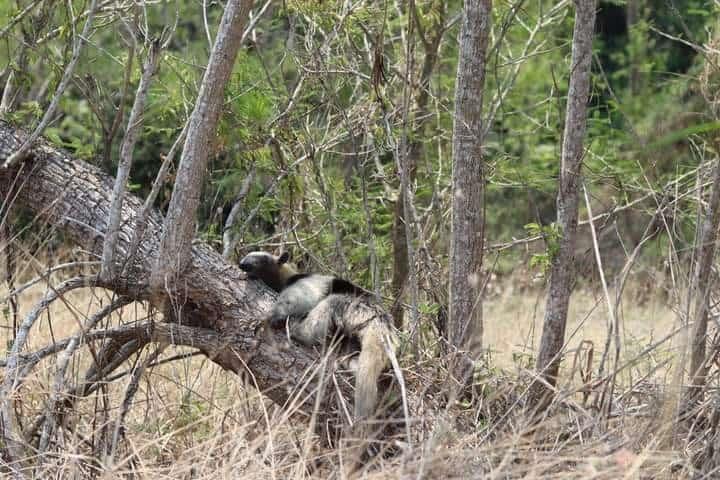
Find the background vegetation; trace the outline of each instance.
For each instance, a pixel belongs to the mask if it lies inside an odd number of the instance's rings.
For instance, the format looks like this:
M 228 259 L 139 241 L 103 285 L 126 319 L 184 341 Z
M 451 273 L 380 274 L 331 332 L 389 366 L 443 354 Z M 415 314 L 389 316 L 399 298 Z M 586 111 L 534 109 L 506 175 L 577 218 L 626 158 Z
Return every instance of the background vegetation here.
M 421 128 L 403 132 L 401 73 L 410 60 L 414 82 L 419 81 L 424 54 L 420 39 L 413 37 L 413 57 L 406 60 L 407 5 L 297 1 L 268 6 L 238 59 L 226 97 L 225 110 L 203 200 L 200 233 L 206 238 L 220 243 L 224 221 L 247 175 L 254 171 L 254 179 L 242 202 L 253 215 L 236 228 L 244 249 L 287 243 L 303 264 L 333 257 L 337 260 L 313 267 L 334 269 L 371 288 L 370 243 L 374 243 L 380 285 L 389 279 L 391 208 L 398 187 L 392 151 L 402 132 L 423 146 L 412 195 L 431 254 L 443 263 L 447 234 L 447 190 L 450 175 L 453 84 L 457 67 L 458 2 L 418 2 L 418 17 L 428 36 L 438 24 L 447 26 L 428 88 L 429 103 Z M 716 5 L 707 0 L 667 4 L 663 2 L 599 2 L 585 176 L 600 209 L 627 204 L 651 190 L 661 191 L 670 180 L 697 167 L 698 159 L 691 147 L 694 137 L 716 129 L 699 94 L 697 79 L 705 61 L 691 45 L 706 43 L 715 24 Z M 486 109 L 496 108 L 488 136 L 487 239 L 492 244 L 526 236 L 528 223 L 547 225 L 554 221 L 554 200 L 573 18 L 568 4 L 526 1 L 494 5 L 493 50 L 489 54 Z M 209 49 L 208 39 L 219 20 L 222 5 L 211 3 L 205 13 L 194 2 L 152 3 L 145 6 L 146 28 L 155 36 L 179 14 L 177 30 L 150 93 L 132 175 L 133 190 L 144 196 L 150 189 L 160 156 L 167 153 L 190 112 Z M 118 157 L 119 140 L 106 149 L 102 125 L 110 125 L 120 105 L 128 113 L 140 73 L 136 57 L 130 72 L 130 90 L 123 96 L 128 51 L 122 25 L 112 29 L 98 29 L 82 54 L 73 83 L 61 102 L 62 112 L 45 133 L 79 157 L 94 161 L 112 173 Z M 52 10 L 49 18 L 24 17 L 17 32 L 5 32 L 0 58 L 6 76 L 13 69 L 24 88 L 42 89 L 27 102 L 20 101 L 9 119 L 27 125 L 43 111 L 42 103 L 59 80 L 67 55 L 69 10 L 64 6 Z M 622 238 L 637 240 L 642 230 L 643 202 L 617 219 Z M 506 249 L 496 267 L 503 273 L 520 263 L 517 249 Z M 13 19 L 24 6 L 9 1 L 0 6 L 0 16 Z M 385 75 L 374 83 L 373 66 L 381 57 Z M 291 232 L 312 232 L 300 248 Z M 21 42 L 39 43 L 25 50 L 21 60 L 15 56 Z M 678 220 L 694 221 L 692 205 Z M 167 192 L 157 200 L 161 210 L 167 199 Z
M 615 282 L 632 257 L 631 282 L 621 299 L 624 370 L 620 374 L 617 410 L 607 414 L 606 424 L 591 431 L 571 424 L 585 408 L 592 411 L 587 388 L 608 369 L 599 352 L 610 343 L 586 206 L 580 209 L 581 237 L 578 249 L 580 295 L 573 300 L 563 378 L 570 392 L 556 433 L 551 424 L 529 443 L 515 436 L 532 430 L 519 420 L 498 434 L 496 409 L 510 411 L 534 357 L 546 273 L 557 244 L 555 200 L 567 94 L 573 22 L 572 1 L 519 0 L 494 4 L 485 93 L 486 228 L 485 357 L 476 374 L 486 403 L 453 405 L 457 436 L 435 428 L 422 440 L 447 445 L 464 460 L 456 471 L 450 455 L 422 449 L 376 471 L 376 475 L 494 473 L 503 478 L 523 475 L 616 478 L 621 475 L 691 474 L 672 463 L 688 451 L 638 437 L 658 410 L 678 343 L 655 343 L 682 323 L 694 252 L 712 159 L 717 158 L 717 17 L 720 5 L 710 0 L 616 0 L 598 2 L 583 183 L 589 191 L 605 276 Z M 301 269 L 336 273 L 380 294 L 388 306 L 399 299 L 392 289 L 395 205 L 398 195 L 397 151 L 408 144 L 418 153 L 411 184 L 413 264 L 417 277 L 422 353 L 408 373 L 410 384 L 418 386 L 441 348 L 438 338 L 445 322 L 451 198 L 453 106 L 462 2 L 437 0 L 406 2 L 270 0 L 256 3 L 250 28 L 232 73 L 202 195 L 197 236 L 236 259 L 251 250 L 290 250 Z M 160 164 L 183 129 L 192 110 L 223 8 L 221 3 L 181 0 L 132 3 L 104 1 L 59 108 L 44 134 L 57 145 L 113 175 L 117 168 L 121 141 L 147 49 L 131 33 L 156 37 L 176 25 L 150 90 L 131 172 L 130 190 L 144 199 L 149 194 Z M 136 444 L 124 446 L 128 460 L 106 468 L 113 472 L 176 475 L 319 475 L 307 462 L 326 453 L 309 452 L 302 441 L 285 439 L 286 424 L 257 422 L 263 401 L 196 358 L 149 372 L 145 401 L 137 401 L 128 420 Z M 0 9 L 0 81 L 16 90 L 4 119 L 30 129 L 43 114 L 63 74 L 88 1 L 5 1 Z M 12 247 L 4 278 L 21 281 L 62 258 L 86 258 L 53 229 L 36 223 L 23 211 L 12 213 Z M 2 291 L 5 339 L 11 345 L 18 311 Z M 47 469 L 94 471 L 66 457 Z M 172 192 L 168 181 L 154 205 L 164 213 Z M 56 329 L 69 328 L 73 316 L 55 312 Z M 20 300 L 20 312 L 29 310 L 37 291 Z M 50 320 L 37 334 L 46 339 L 55 336 Z M 688 450 L 699 449 L 705 437 L 690 437 Z M 233 428 L 217 433 L 227 417 L 233 417 Z M 120 402 L 110 386 L 102 398 Z M 78 298 L 77 305 L 91 305 L 98 298 Z M 441 384 L 442 372 L 434 371 L 432 380 Z M 139 414 L 162 404 L 162 412 Z M 123 314 L 143 319 L 145 311 Z M 402 107 L 409 89 L 410 109 Z M 237 443 L 222 444 L 231 435 Z

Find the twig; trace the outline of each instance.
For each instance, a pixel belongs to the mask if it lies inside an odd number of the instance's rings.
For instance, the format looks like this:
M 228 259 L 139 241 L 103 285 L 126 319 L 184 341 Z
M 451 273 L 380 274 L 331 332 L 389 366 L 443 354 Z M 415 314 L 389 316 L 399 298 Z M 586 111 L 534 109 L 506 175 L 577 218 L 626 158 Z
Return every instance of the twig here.
M 13 242 L 12 244 L 10 226 L 6 220 L 0 222 L 0 256 L 3 256 L 0 260 L 0 266 L 4 267 L 5 274 L 3 279 L 5 282 L 9 291 L 15 291 L 16 261 Z M 10 294 L 6 298 L 10 308 L 10 315 L 12 319 L 12 337 L 14 342 L 16 336 L 18 320 L 18 307 L 16 295 Z
M 494 120 L 506 97 L 514 85 L 523 62 L 519 61 L 514 63 L 513 67 L 511 71 L 495 93 L 488 109 L 488 114 L 484 121 L 482 137 L 486 138 L 494 124 Z M 521 59 L 536 54 L 545 42 L 541 42 L 530 53 L 530 48 L 540 30 L 549 24 L 554 20 L 554 16 L 567 6 L 568 0 L 560 0 L 557 4 L 552 7 L 548 12 L 540 15 L 534 27 L 530 32 L 527 40 L 519 56 Z
M 207 11 L 207 0 L 203 0 L 202 3 L 203 20 L 204 28 L 206 36 L 208 43 L 208 49 L 212 51 L 213 45 L 213 41 L 208 22 Z
M 255 13 L 250 12 L 250 20 L 242 35 L 242 43 L 246 40 L 249 34 L 253 31 L 264 14 L 272 2 L 272 0 L 267 0 L 263 6 Z
M 120 95 L 118 107 L 111 124 L 106 130 L 104 127 L 104 139 L 103 162 L 109 167 L 113 141 L 121 123 L 124 114 L 126 99 L 129 88 L 135 55 L 136 42 L 132 42 L 128 50 L 128 56 L 125 68 L 123 82 Z M 102 123 L 102 114 L 95 114 Z M 91 106 L 94 102 L 89 102 Z
M 3 303 L 7 301 L 12 297 L 16 296 L 43 280 L 48 278 L 51 274 L 61 270 L 84 266 L 97 265 L 101 262 L 95 261 L 79 261 L 75 262 L 70 262 L 61 264 L 45 269 L 41 275 L 25 283 L 11 291 L 5 296 L 0 298 L 0 303 Z
M 616 368 L 619 359 L 620 349 L 619 335 L 616 311 L 610 297 L 604 272 L 594 222 L 590 221 L 591 236 L 596 263 L 608 310 L 609 321 L 608 336 L 606 344 L 606 350 L 608 349 L 610 341 L 614 334 L 616 342 L 616 348 L 614 360 Z M 607 410 L 604 410 L 601 404 L 601 411 L 608 415 L 611 408 L 615 377 L 613 374 L 610 379 L 609 385 L 610 393 L 604 396 L 607 403 Z M 589 217 L 593 218 L 590 200 L 585 183 L 582 183 L 584 198 Z
M 309 155 L 308 154 L 304 154 L 287 167 L 281 174 L 276 177 L 264 193 L 264 195 L 268 195 L 272 193 L 280 182 L 298 165 L 307 159 Z M 258 201 L 256 205 L 248 215 L 240 229 L 239 235 L 242 235 L 258 212 L 263 202 Z
M 132 376 L 127 386 L 120 412 L 116 421 L 109 455 L 111 459 L 114 454 L 120 435 L 123 424 L 139 386 L 139 382 L 146 369 L 155 362 L 159 355 L 163 352 L 167 345 L 161 345 L 140 365 L 132 370 Z
M 7 359 L 5 375 L 0 392 L 0 430 L 6 442 L 7 454 L 12 462 L 23 458 L 20 437 L 16 431 L 17 419 L 12 405 L 15 391 L 20 379 L 19 363 L 20 353 L 26 342 L 31 328 L 42 312 L 55 300 L 71 290 L 91 285 L 93 281 L 86 277 L 76 277 L 63 283 L 56 288 L 47 292 L 45 296 L 29 313 L 18 331 L 10 353 Z
M 95 339 L 107 338 L 111 340 L 122 342 L 122 339 L 127 339 L 119 347 L 115 344 L 111 343 L 106 344 L 100 355 L 100 364 L 96 363 L 89 368 L 82 383 L 68 392 L 59 409 L 66 411 L 71 408 L 77 399 L 88 396 L 107 383 L 99 381 L 117 368 L 134 353 L 145 346 L 149 341 L 148 323 L 139 327 L 134 326 L 111 329 L 99 332 L 92 332 L 85 340 L 92 336 Z M 26 432 L 26 442 L 33 438 L 38 430 L 45 422 L 46 412 L 41 412 Z M 139 338 L 132 338 L 135 334 Z
M 247 174 L 241 185 L 238 193 L 235 198 L 234 203 L 226 220 L 223 229 L 223 258 L 228 260 L 234 250 L 238 240 L 238 236 L 234 234 L 234 228 L 237 218 L 242 211 L 245 198 L 249 192 L 255 177 L 256 169 L 254 165 Z
M 60 99 L 72 78 L 73 71 L 79 59 L 82 47 L 89 35 L 90 29 L 97 5 L 97 0 L 92 0 L 88 16 L 80 36 L 74 36 L 74 40 L 73 53 L 70 61 L 65 69 L 63 75 L 54 95 L 39 124 L 17 151 L 10 155 L 2 167 L 7 169 L 22 161 L 32 145 L 42 133 L 55 115 L 55 111 L 59 105 Z
M 147 197 L 140 212 L 135 221 L 135 232 L 130 245 L 126 259 L 126 265 L 133 261 L 140 242 L 144 234 L 147 223 L 148 216 L 152 210 L 154 203 L 165 181 L 176 152 L 184 141 L 188 130 L 189 121 L 186 121 L 184 128 L 176 139 L 167 155 L 163 158 L 163 162 L 154 181 L 151 191 Z
M 29 13 L 35 8 L 35 6 L 42 2 L 44 0 L 34 0 L 27 5 L 23 10 L 13 17 L 10 21 L 0 32 L 0 39 L 4 38 L 13 27 L 19 22 Z
M 59 403 L 61 399 L 61 393 L 65 384 L 65 374 L 71 358 L 81 343 L 84 337 L 95 325 L 114 311 L 132 302 L 129 297 L 120 297 L 99 311 L 87 320 L 81 329 L 80 333 L 76 336 L 72 337 L 57 360 L 57 364 L 53 386 L 47 406 L 45 410 L 45 418 L 38 449 L 41 456 L 47 449 L 49 441 L 57 426 L 57 418 L 55 414 Z

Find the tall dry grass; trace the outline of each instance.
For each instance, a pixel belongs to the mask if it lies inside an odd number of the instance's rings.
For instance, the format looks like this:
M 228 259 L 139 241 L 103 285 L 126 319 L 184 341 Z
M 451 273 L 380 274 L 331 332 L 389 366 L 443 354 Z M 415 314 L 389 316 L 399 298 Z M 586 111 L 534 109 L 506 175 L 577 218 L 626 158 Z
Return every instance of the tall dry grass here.
M 411 407 L 421 417 L 412 419 L 412 439 L 396 446 L 400 453 L 390 458 L 376 457 L 353 477 L 372 478 L 656 478 L 660 475 L 688 476 L 684 452 L 660 449 L 657 443 L 657 414 L 666 382 L 667 363 L 676 347 L 672 337 L 656 346 L 656 342 L 676 327 L 676 316 L 662 295 L 645 295 L 642 283 L 633 284 L 621 308 L 623 348 L 612 409 L 605 417 L 592 405 L 600 389 L 590 373 L 600 359 L 607 333 L 603 297 L 582 288 L 573 296 L 560 395 L 543 422 L 531 426 L 523 413 L 523 397 L 541 329 L 543 293 L 541 288 L 515 289 L 511 280 L 494 287 L 485 305 L 487 358 L 479 369 L 476 399 L 442 406 L 440 387 L 446 377 L 441 361 L 431 356 L 404 364 L 408 386 L 422 403 Z M 60 435 L 55 453 L 44 454 L 34 475 L 61 478 L 101 477 L 106 478 L 344 478 L 348 471 L 348 450 L 323 447 L 306 423 L 288 420 L 288 410 L 272 403 L 234 374 L 227 373 L 202 356 L 181 357 L 190 351 L 168 347 L 143 376 L 125 422 L 117 449 L 110 455 L 93 447 L 104 430 L 113 429 L 133 368 L 153 352 L 149 350 L 119 369 L 112 382 L 76 404 L 76 412 Z M 54 304 L 32 330 L 28 350 L 34 350 L 76 333 L 83 320 L 111 300 L 110 293 L 98 289 L 69 294 Z M 40 363 L 22 390 L 19 413 L 22 424 L 27 425 L 44 406 L 55 370 L 55 356 Z M 149 314 L 141 304 L 131 304 L 108 319 L 114 325 L 145 320 Z M 68 372 L 71 382 L 80 382 L 93 357 L 87 348 L 72 360 Z M 47 286 L 41 282 L 20 295 L 20 318 L 43 296 Z M 4 344 L 11 342 L 11 328 L 2 329 Z

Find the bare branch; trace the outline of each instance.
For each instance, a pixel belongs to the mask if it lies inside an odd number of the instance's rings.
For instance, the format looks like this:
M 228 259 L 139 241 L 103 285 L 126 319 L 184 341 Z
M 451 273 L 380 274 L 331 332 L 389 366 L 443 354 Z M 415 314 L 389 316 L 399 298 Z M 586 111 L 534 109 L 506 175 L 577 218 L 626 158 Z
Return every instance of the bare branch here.
M 706 348 L 710 307 L 710 295 L 714 282 L 711 273 L 715 257 L 717 232 L 720 225 L 720 158 L 716 162 L 712 178 L 712 185 L 708 202 L 702 217 L 696 248 L 694 270 L 689 292 L 688 302 L 692 309 L 688 314 L 688 325 L 693 325 L 689 341 L 690 359 L 690 387 L 686 393 L 683 405 L 679 407 L 678 413 L 689 413 L 696 404 L 701 400 L 700 396 L 707 381 L 707 377 L 710 366 L 706 354 Z M 673 386 L 679 387 L 682 383 L 682 378 L 684 371 L 684 360 L 688 346 L 683 346 L 679 365 L 676 366 L 675 373 L 679 378 L 674 379 Z M 702 209 L 702 202 L 698 208 Z
M 144 64 L 142 77 L 139 83 L 131 112 L 128 121 L 126 132 L 121 146 L 120 157 L 113 193 L 112 202 L 110 207 L 107 230 L 102 255 L 101 278 L 108 283 L 114 275 L 114 261 L 120 227 L 122 207 L 133 159 L 133 152 L 142 124 L 146 100 L 151 81 L 157 69 L 162 53 L 160 41 L 153 41 L 148 44 L 147 57 Z
M 69 339 L 64 350 L 58 358 L 54 381 L 49 400 L 46 408 L 45 421 L 42 431 L 38 449 L 41 454 L 46 451 L 50 439 L 57 426 L 57 419 L 56 415 L 57 407 L 62 399 L 62 395 L 65 385 L 65 376 L 70 360 L 79 346 L 83 343 L 85 335 L 112 312 L 130 303 L 132 300 L 127 297 L 120 297 L 87 319 L 78 335 Z
M 15 85 L 15 69 L 9 66 L 9 72 L 4 87 L 2 96 L 0 100 L 0 116 L 3 116 L 10 112 L 12 108 L 16 94 Z
M 20 12 L 12 18 L 8 24 L 0 31 L 0 39 L 4 38 L 13 27 L 19 22 L 39 4 L 44 0 L 33 0 Z
M 241 42 L 244 42 L 251 33 L 254 38 L 254 30 L 260 20 L 271 4 L 273 0 L 267 0 L 263 5 L 258 11 L 254 13 L 251 10 L 250 15 L 250 21 L 244 31 L 242 37 Z
M 11 461 L 16 461 L 22 459 L 22 440 L 16 426 L 17 422 L 12 404 L 15 392 L 21 380 L 20 371 L 20 353 L 24 346 L 31 328 L 39 316 L 53 301 L 72 290 L 94 284 L 92 280 L 87 277 L 76 277 L 64 282 L 56 288 L 47 292 L 45 296 L 27 315 L 19 329 L 6 363 L 5 375 L 0 392 L 0 429 L 6 442 L 7 454 Z
M 125 67 L 123 83 L 119 100 L 119 104 L 114 116 L 111 124 L 108 128 L 104 129 L 104 141 L 103 158 L 105 165 L 110 166 L 110 160 L 112 149 L 112 144 L 119 128 L 124 114 L 126 99 L 131 81 L 131 77 L 136 50 L 136 42 L 131 42 L 128 52 L 128 57 Z
M 605 277 L 597 234 L 595 227 L 594 222 L 590 221 L 590 227 L 594 254 L 604 296 L 607 304 L 608 314 L 608 322 L 606 350 L 604 357 L 607 353 L 611 338 L 615 339 L 615 350 L 613 371 L 617 370 L 617 365 L 620 359 L 620 339 L 619 326 L 615 307 L 611 299 Z M 610 389 L 608 394 L 604 396 L 605 405 L 601 405 L 601 412 L 608 416 L 612 403 L 612 395 L 615 385 L 615 375 L 611 375 L 608 384 Z M 589 219 L 593 218 L 590 200 L 584 181 L 582 185 L 585 202 Z
M 52 274 L 62 270 L 86 266 L 92 266 L 99 265 L 99 261 L 79 261 L 75 262 L 70 262 L 56 265 L 52 267 L 45 269 L 41 275 L 15 288 L 5 296 L 0 298 L 0 303 L 3 303 L 7 301 L 12 297 L 20 294 L 29 288 L 46 279 Z
M 97 5 L 97 0 L 92 0 L 88 15 L 82 32 L 80 36 L 74 35 L 73 53 L 70 61 L 64 71 L 63 75 L 54 95 L 39 124 L 17 151 L 10 155 L 3 165 L 3 168 L 8 168 L 23 160 L 32 145 L 42 133 L 54 116 L 62 95 L 70 82 L 84 44 L 89 35 L 90 29 Z
M 230 212 L 225 222 L 223 230 L 223 258 L 228 260 L 234 251 L 239 237 L 235 234 L 234 230 L 237 219 L 241 212 L 246 197 L 255 178 L 256 168 L 252 167 L 243 181 Z
M 163 162 L 155 178 L 151 191 L 147 197 L 140 212 L 136 218 L 134 232 L 126 260 L 126 262 L 132 262 L 137 252 L 137 249 L 144 235 L 150 213 L 152 210 L 156 199 L 162 187 L 165 183 L 167 176 L 178 148 L 185 139 L 187 133 L 189 122 L 186 122 L 184 128 L 178 136 L 165 157 L 163 157 Z
M 114 454 L 126 416 L 132 404 L 132 401 L 138 389 L 141 378 L 148 366 L 153 365 L 157 359 L 167 346 L 163 345 L 155 349 L 141 364 L 136 366 L 132 371 L 132 375 L 127 385 L 120 412 L 116 421 L 110 450 L 110 456 Z

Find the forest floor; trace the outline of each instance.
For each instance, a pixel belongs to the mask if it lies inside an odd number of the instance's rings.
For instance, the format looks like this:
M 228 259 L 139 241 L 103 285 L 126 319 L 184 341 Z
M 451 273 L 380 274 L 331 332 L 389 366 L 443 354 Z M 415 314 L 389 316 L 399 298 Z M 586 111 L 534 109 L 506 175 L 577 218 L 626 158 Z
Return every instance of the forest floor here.
M 234 375 L 226 372 L 199 355 L 150 368 L 145 374 L 126 422 L 125 440 L 114 455 L 103 460 L 103 478 L 115 478 L 132 472 L 142 478 L 327 478 L 342 471 L 343 451 L 322 449 L 305 426 L 284 421 L 283 412 Z M 649 396 L 634 402 L 638 409 L 615 415 L 600 431 L 584 427 L 582 408 L 562 410 L 543 426 L 533 429 L 518 420 L 494 431 L 487 427 L 497 419 L 457 407 L 434 419 L 430 431 L 403 455 L 374 464 L 362 473 L 368 478 L 649 478 L 668 473 L 681 453 L 660 449 L 645 430 L 654 416 Z M 619 310 L 621 361 L 629 364 L 618 375 L 618 391 L 641 395 L 662 390 L 667 381 L 666 363 L 675 347 L 670 341 L 646 353 L 645 348 L 669 334 L 678 324 L 678 318 L 663 297 L 646 293 L 641 285 L 630 285 Z M 544 296 L 542 289 L 495 288 L 484 306 L 484 343 L 490 350 L 487 375 L 496 375 L 493 388 L 503 384 L 511 389 L 531 365 L 542 327 Z M 608 337 L 607 303 L 602 293 L 580 288 L 573 297 L 567 333 L 567 352 L 563 366 L 563 382 L 570 390 L 582 388 L 581 371 L 589 359 L 597 367 Z M 64 440 L 66 453 L 44 462 L 48 476 L 92 475 L 87 448 L 102 427 L 103 419 L 112 424 L 123 398 L 129 375 L 107 385 L 103 392 L 78 402 L 80 414 Z M 104 291 L 92 295 L 72 293 L 56 303 L 37 323 L 30 336 L 29 349 L 33 350 L 76 333 L 81 322 L 109 300 Z M 24 422 L 29 422 L 35 409 L 41 408 L 54 375 L 54 360 L 41 363 L 23 390 Z M 113 324 L 144 320 L 148 314 L 140 305 L 131 305 L 112 318 Z M 38 285 L 23 294 L 19 308 L 21 317 L 41 298 L 43 291 Z M 79 381 L 92 357 L 86 355 L 69 367 L 71 378 Z M 513 406 L 497 409 L 497 416 L 507 417 Z M 184 352 L 179 349 L 166 350 L 163 359 Z M 581 403 L 581 393 L 569 396 L 569 403 Z M 1 329 L 7 345 L 11 329 Z

